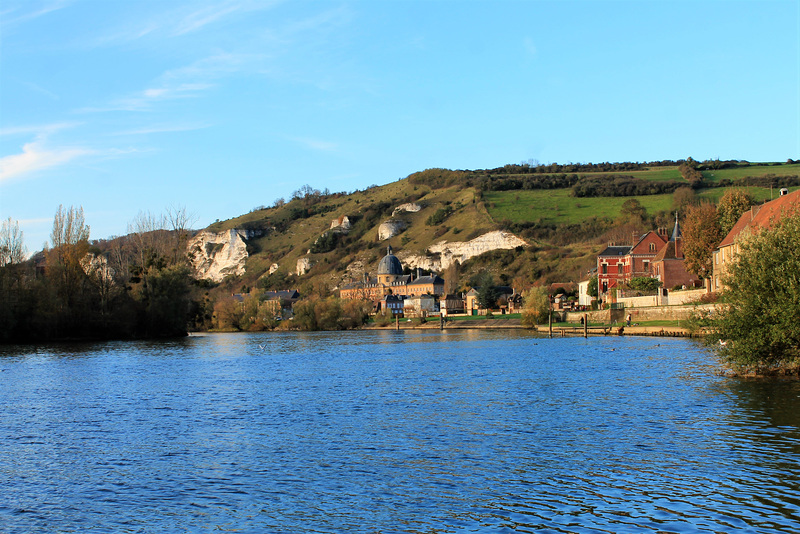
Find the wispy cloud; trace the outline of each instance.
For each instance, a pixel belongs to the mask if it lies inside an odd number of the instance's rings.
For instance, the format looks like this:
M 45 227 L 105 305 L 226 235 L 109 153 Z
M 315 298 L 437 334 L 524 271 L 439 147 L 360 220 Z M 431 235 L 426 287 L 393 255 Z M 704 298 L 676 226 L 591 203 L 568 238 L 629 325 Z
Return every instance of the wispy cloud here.
M 326 152 L 335 152 L 340 147 L 337 143 L 313 138 L 303 137 L 287 137 L 287 139 L 312 150 Z
M 35 134 L 38 139 L 43 139 L 52 134 L 61 130 L 72 128 L 79 126 L 82 123 L 74 122 L 62 122 L 58 123 L 53 123 L 42 125 L 34 125 L 11 127 L 0 128 L 0 136 L 16 135 L 23 134 Z
M 239 4 L 229 2 L 222 5 L 212 5 L 191 13 L 182 19 L 175 30 L 175 35 L 181 35 L 202 29 L 206 25 L 211 24 L 239 10 L 242 6 Z
M 19 135 L 34 135 L 34 140 L 22 145 L 21 152 L 4 156 L 0 160 L 0 183 L 11 179 L 29 176 L 43 170 L 65 165 L 77 159 L 89 156 L 96 158 L 112 158 L 140 151 L 132 148 L 126 149 L 110 148 L 100 149 L 74 145 L 52 147 L 47 138 L 59 131 L 77 126 L 81 123 L 54 123 L 37 126 L 29 126 L 11 127 L 0 129 L 0 135 L 4 136 Z
M 23 4 L 26 8 L 30 5 L 34 5 L 33 9 L 27 10 L 21 10 L 13 8 L 8 9 L 2 12 L 0 17 L 1 25 L 5 27 L 27 22 L 61 9 L 66 7 L 71 3 L 71 0 L 52 0 L 35 6 L 33 2 L 27 4 Z
M 159 125 L 117 132 L 118 133 L 112 134 L 117 136 L 134 135 L 145 135 L 159 133 L 166 133 L 192 131 L 208 128 L 210 126 L 206 124 L 199 124 L 197 125 Z
M 151 110 L 155 103 L 168 100 L 197 97 L 204 91 L 215 86 L 210 83 L 185 83 L 151 87 L 127 97 L 121 98 L 101 106 L 78 108 L 75 113 L 95 113 L 117 111 L 128 111 L 135 112 Z
M 537 55 L 537 49 L 534 42 L 532 38 L 526 36 L 523 40 L 523 48 L 526 53 L 532 57 Z
M 126 21 L 121 26 L 112 28 L 109 32 L 95 38 L 89 44 L 93 46 L 106 46 L 121 43 L 130 43 L 144 39 L 158 40 L 179 38 L 205 29 L 234 16 L 242 17 L 252 12 L 269 10 L 282 1 L 250 0 L 214 0 L 207 3 L 193 2 L 173 8 L 171 3 L 164 3 L 159 5 L 170 6 L 165 10 L 158 10 L 157 14 L 146 15 L 140 20 Z

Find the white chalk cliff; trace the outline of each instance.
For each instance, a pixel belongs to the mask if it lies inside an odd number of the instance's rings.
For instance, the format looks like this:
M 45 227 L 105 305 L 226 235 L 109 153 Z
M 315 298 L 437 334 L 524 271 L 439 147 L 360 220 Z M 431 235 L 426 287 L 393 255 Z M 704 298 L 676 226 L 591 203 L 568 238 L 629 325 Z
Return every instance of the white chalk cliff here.
M 378 240 L 381 241 L 388 239 L 402 232 L 407 226 L 407 225 L 404 221 L 396 219 L 390 219 L 379 225 L 378 232 Z
M 392 217 L 396 216 L 399 212 L 409 212 L 413 213 L 418 212 L 422 209 L 422 205 L 415 203 L 406 203 L 398 206 L 393 210 Z
M 216 233 L 205 230 L 200 232 L 190 240 L 187 247 L 190 261 L 195 271 L 196 278 L 211 280 L 215 282 L 221 282 L 227 275 L 242 275 L 245 271 L 245 265 L 248 255 L 244 238 L 246 234 L 241 230 L 232 229 L 224 232 Z
M 519 246 L 526 246 L 528 243 L 511 233 L 499 230 L 486 233 L 468 242 L 450 242 L 444 241 L 431 245 L 427 250 L 428 254 L 422 255 L 410 253 L 406 254 L 401 252 L 398 257 L 404 265 L 414 268 L 421 268 L 441 272 L 455 262 L 463 263 L 471 258 L 490 251 L 505 249 L 513 249 Z

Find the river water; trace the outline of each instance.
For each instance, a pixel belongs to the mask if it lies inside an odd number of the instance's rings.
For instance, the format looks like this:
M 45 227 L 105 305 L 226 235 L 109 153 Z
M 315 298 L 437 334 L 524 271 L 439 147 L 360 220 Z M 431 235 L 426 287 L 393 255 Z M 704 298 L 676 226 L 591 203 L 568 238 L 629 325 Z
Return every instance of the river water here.
M 333 333 L 218 334 L 160 343 L 135 342 L 0 348 L 0 532 L 354 532 L 379 533 L 510 532 L 800 532 L 800 383 L 789 381 L 750 381 L 719 376 L 713 354 L 687 340 L 652 338 L 545 339 L 522 331 L 384 331 Z

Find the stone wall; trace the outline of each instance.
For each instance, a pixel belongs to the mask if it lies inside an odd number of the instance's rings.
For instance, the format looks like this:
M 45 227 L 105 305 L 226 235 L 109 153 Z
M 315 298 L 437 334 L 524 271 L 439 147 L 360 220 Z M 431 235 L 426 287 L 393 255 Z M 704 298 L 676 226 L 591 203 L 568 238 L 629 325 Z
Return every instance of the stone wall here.
M 698 310 L 715 310 L 715 304 L 709 304 L 707 305 L 701 305 L 663 306 L 630 308 L 615 310 L 603 310 L 588 312 L 570 312 L 566 314 L 566 320 L 570 322 L 579 322 L 584 313 L 587 314 L 590 322 L 600 322 L 604 323 L 619 322 L 623 321 L 627 313 L 631 314 L 633 323 L 652 320 L 684 320 L 689 318 L 692 313 Z

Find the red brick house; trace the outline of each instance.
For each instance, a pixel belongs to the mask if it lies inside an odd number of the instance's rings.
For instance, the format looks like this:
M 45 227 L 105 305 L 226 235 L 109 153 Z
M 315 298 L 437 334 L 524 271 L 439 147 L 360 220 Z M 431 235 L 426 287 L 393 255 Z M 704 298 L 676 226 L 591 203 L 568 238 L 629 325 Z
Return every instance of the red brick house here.
M 601 295 L 605 295 L 611 290 L 620 287 L 635 277 L 652 276 L 651 265 L 658 254 L 664 248 L 668 241 L 666 230 L 661 228 L 658 232 L 650 231 L 643 235 L 631 246 L 622 246 L 610 245 L 599 254 L 597 260 L 598 291 Z
M 698 276 L 686 270 L 685 266 L 682 243 L 682 235 L 677 217 L 672 235 L 669 240 L 652 261 L 651 264 L 651 276 L 659 279 L 662 283 L 662 287 L 668 289 L 677 286 L 681 286 L 692 287 L 697 285 L 701 282 Z

